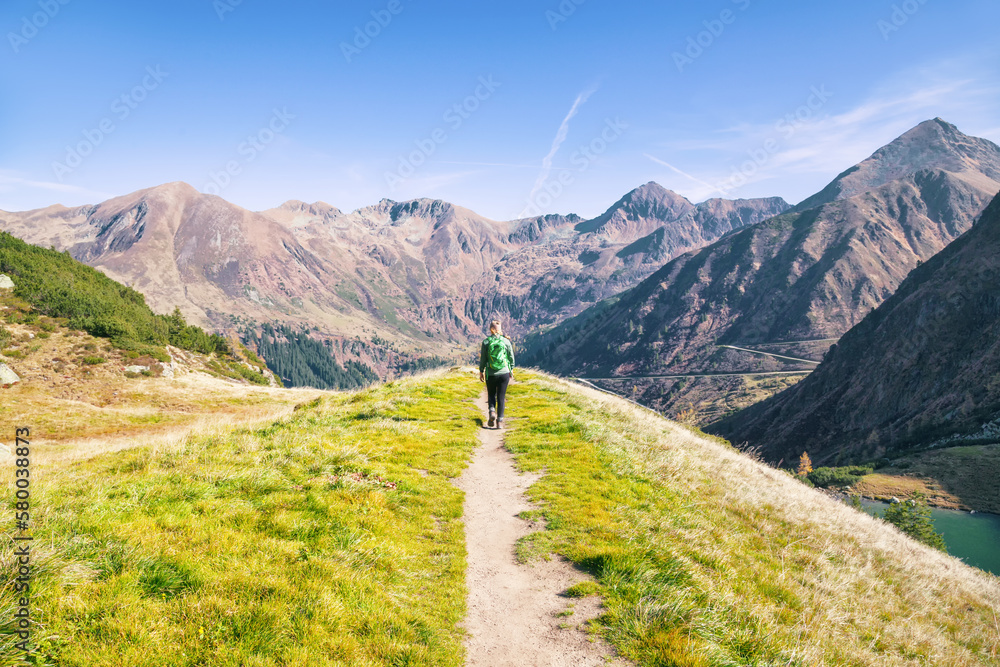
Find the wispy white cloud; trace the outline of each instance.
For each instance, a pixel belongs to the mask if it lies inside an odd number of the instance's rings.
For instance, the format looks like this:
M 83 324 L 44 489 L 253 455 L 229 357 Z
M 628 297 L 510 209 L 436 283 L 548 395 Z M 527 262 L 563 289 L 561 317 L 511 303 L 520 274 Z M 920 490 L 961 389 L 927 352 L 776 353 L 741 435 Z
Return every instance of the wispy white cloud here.
M 694 201 L 723 190 L 731 196 L 763 196 L 761 184 L 766 181 L 772 194 L 776 193 L 773 184 L 777 182 L 784 195 L 806 196 L 845 169 L 866 158 L 879 148 L 924 120 L 937 117 L 959 124 L 960 130 L 989 138 L 996 137 L 995 112 L 1000 95 L 1000 87 L 953 62 L 933 68 L 902 73 L 852 107 L 835 109 L 839 102 L 834 89 L 830 102 L 811 109 L 806 106 L 792 108 L 767 122 L 743 122 L 722 128 L 707 137 L 673 142 L 664 147 L 673 154 L 672 163 L 658 162 L 691 181 L 677 190 Z M 796 182 L 801 191 L 789 193 Z M 694 178 L 688 173 L 695 170 L 702 178 Z M 683 164 L 686 172 L 672 165 Z
M 25 178 L 12 171 L 6 170 L 0 170 L 0 196 L 6 198 L 12 193 L 18 195 L 12 198 L 15 202 L 13 206 L 0 200 L 0 209 L 9 210 L 20 208 L 16 201 L 30 199 L 30 197 L 25 197 L 27 190 L 31 190 L 62 194 L 71 197 L 70 201 L 75 204 L 86 203 L 95 203 L 114 197 L 114 194 L 89 189 L 84 187 L 63 183 L 44 181 Z
M 725 195 L 728 193 L 724 190 L 722 190 L 719 186 L 713 185 L 686 172 L 678 168 L 673 165 L 644 152 L 644 156 L 656 163 L 665 166 L 673 171 L 702 186 L 708 188 L 709 192 L 717 191 Z
M 596 91 L 596 87 L 585 90 L 578 95 L 567 114 L 561 123 L 554 138 L 548 154 L 543 158 L 540 172 L 529 196 L 529 201 L 534 201 L 536 196 L 541 190 L 551 173 L 553 160 L 559 149 L 568 137 L 570 122 L 577 114 L 579 110 L 591 95 Z

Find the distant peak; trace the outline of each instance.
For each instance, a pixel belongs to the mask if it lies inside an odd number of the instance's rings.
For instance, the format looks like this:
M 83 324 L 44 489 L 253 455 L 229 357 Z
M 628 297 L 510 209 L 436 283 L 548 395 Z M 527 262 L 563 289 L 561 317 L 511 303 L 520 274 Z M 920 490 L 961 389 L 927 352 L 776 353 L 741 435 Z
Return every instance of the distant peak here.
M 642 197 L 651 197 L 662 198 L 666 197 L 673 198 L 683 198 L 682 196 L 662 186 L 654 181 L 650 181 L 634 189 L 625 196 Z
M 939 137 L 943 136 L 960 137 L 967 136 L 960 132 L 956 126 L 938 117 L 936 117 L 920 123 L 899 137 L 894 141 L 899 141 L 919 137 Z
M 954 172 L 973 171 L 982 173 L 995 180 L 1000 179 L 1000 147 L 987 140 L 966 135 L 954 125 L 937 117 L 920 123 L 873 153 L 870 157 L 843 172 L 822 191 L 798 204 L 795 209 L 800 211 L 841 199 L 846 199 L 924 170 L 942 170 Z
M 196 188 L 185 182 L 181 181 L 174 181 L 150 188 L 149 191 L 168 191 L 190 195 L 195 195 L 200 194 Z

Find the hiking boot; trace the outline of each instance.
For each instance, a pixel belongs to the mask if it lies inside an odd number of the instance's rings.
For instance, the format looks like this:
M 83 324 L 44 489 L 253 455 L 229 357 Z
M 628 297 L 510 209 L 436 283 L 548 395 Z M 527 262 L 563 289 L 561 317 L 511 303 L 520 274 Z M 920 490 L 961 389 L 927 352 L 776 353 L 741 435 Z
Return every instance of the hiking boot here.
M 503 429 L 504 427 L 504 422 L 503 418 L 499 418 L 497 421 L 497 429 Z
M 489 409 L 489 418 L 487 424 L 487 428 L 493 428 L 495 424 L 496 420 L 496 414 L 494 409 Z

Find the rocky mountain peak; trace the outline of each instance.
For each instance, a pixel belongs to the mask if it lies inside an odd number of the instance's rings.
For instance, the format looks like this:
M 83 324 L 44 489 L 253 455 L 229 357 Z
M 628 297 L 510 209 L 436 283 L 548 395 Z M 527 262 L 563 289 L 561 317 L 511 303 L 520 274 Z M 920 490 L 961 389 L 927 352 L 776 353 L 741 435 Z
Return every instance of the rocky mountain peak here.
M 1000 147 L 988 140 L 965 135 L 955 126 L 937 117 L 921 123 L 873 153 L 870 157 L 842 173 L 820 192 L 797 205 L 794 210 L 801 211 L 840 199 L 846 199 L 924 170 L 942 170 L 956 173 L 975 172 L 1000 181 Z
M 633 241 L 650 233 L 663 224 L 675 221 L 694 209 L 694 205 L 684 197 L 652 181 L 629 192 L 599 217 L 577 224 L 576 230 L 581 233 L 599 233 L 612 239 Z M 656 221 L 651 226 L 647 221 Z

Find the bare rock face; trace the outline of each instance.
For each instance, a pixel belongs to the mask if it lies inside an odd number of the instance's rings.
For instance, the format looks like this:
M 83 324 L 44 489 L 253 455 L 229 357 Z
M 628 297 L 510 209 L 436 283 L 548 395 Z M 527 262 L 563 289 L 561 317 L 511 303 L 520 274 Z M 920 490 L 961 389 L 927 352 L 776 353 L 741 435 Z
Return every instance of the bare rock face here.
M 712 199 L 697 205 L 655 183 L 649 183 L 626 195 L 602 215 L 592 220 L 546 218 L 526 220 L 512 232 L 512 238 L 547 234 L 544 242 L 526 244 L 504 256 L 472 286 L 466 305 L 466 316 L 476 321 L 488 321 L 493 313 L 505 314 L 521 333 L 536 327 L 554 323 L 581 312 L 590 305 L 632 287 L 679 254 L 704 246 L 737 228 L 757 223 L 787 210 L 788 204 L 780 198 L 741 200 Z
M 10 367 L 3 363 L 0 363 L 0 387 L 15 384 L 20 382 L 20 378 Z
M 11 279 L 11 278 L 3 274 L 0 274 L 0 289 L 14 289 L 15 285 Z
M 975 435 L 1000 417 L 1000 258 L 995 251 L 1000 241 L 1000 199 L 998 195 L 971 229 L 908 276 L 894 295 L 843 336 L 816 371 L 796 385 L 711 427 L 726 437 L 758 447 L 771 459 L 789 459 L 806 449 L 817 464 L 873 459 L 956 435 Z

